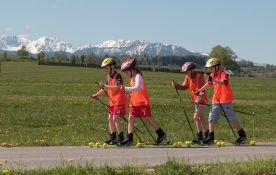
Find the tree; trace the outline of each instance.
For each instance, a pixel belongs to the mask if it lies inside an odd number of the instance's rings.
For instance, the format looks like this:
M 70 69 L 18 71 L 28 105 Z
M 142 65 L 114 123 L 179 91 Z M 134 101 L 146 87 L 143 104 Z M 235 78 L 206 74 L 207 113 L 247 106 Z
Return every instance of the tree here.
M 76 64 L 77 60 L 77 59 L 76 55 L 72 54 L 70 57 L 70 63 L 72 64 Z
M 20 47 L 22 48 L 17 51 L 17 55 L 22 56 L 28 56 L 29 53 L 28 52 L 25 45 L 24 45 Z
M 85 55 L 81 55 L 80 60 L 81 64 L 84 64 L 85 59 Z
M 4 51 L 3 56 L 4 54 L 4 59 L 7 59 L 8 54 L 7 51 Z
M 62 52 L 56 52 L 55 55 L 55 61 L 59 63 L 62 63 L 65 59 L 66 61 L 66 57 L 64 53 Z
M 94 63 L 94 59 L 92 55 L 87 55 L 85 60 L 86 64 L 93 64 Z
M 46 55 L 45 52 L 41 51 L 38 55 L 37 53 L 37 57 L 38 61 L 39 61 L 45 58 Z
M 220 45 L 218 45 L 214 47 L 208 57 L 209 58 L 217 58 L 219 59 L 221 63 L 221 67 L 235 71 L 239 71 L 240 69 L 239 65 L 236 62 L 237 56 L 234 52 L 230 47 L 223 47 Z

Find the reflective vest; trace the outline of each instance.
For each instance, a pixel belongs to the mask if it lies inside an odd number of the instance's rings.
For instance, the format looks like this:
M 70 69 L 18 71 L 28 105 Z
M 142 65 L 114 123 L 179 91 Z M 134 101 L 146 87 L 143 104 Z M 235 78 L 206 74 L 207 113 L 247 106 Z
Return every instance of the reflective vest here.
M 214 92 L 212 100 L 212 103 L 230 103 L 234 100 L 234 96 L 231 88 L 230 85 L 229 79 L 228 79 L 226 84 L 222 85 L 216 84 L 218 83 L 213 83 L 214 88 Z M 213 79 L 220 80 L 221 82 L 222 74 L 228 74 L 223 70 L 219 70 L 216 74 L 212 73 L 210 75 Z
M 140 86 L 141 88 L 136 91 L 132 92 L 131 95 L 131 105 L 136 106 L 148 105 L 150 104 L 149 99 L 148 93 L 145 85 L 144 80 L 141 86 Z M 135 78 L 132 78 L 130 82 L 130 86 L 132 87 L 135 86 Z
M 195 76 L 196 77 L 192 78 L 188 76 L 186 76 L 185 81 L 186 82 L 190 92 L 191 97 L 193 102 L 195 102 L 198 97 L 200 97 L 195 94 L 195 91 L 200 89 L 205 83 L 203 76 L 203 75 L 197 72 L 195 72 Z M 207 93 L 203 93 L 205 94 L 203 95 L 201 101 L 198 103 L 203 105 L 206 104 L 207 104 L 208 100 Z
M 107 91 L 110 98 L 109 101 L 109 106 L 114 106 L 123 105 L 127 104 L 128 100 L 123 90 L 112 90 L 108 89 Z M 112 79 L 109 75 L 107 79 L 107 84 L 110 86 L 117 86 L 116 82 L 116 78 L 118 74 L 116 71 L 116 73 L 113 77 Z

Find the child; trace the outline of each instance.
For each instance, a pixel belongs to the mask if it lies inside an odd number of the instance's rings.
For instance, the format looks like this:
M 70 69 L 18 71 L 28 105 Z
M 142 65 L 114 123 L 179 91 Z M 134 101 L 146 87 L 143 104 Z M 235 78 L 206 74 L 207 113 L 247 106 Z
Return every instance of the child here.
M 205 92 L 198 94 L 194 93 L 197 92 L 205 83 L 203 75 L 198 72 L 195 71 L 195 64 L 192 62 L 186 62 L 182 67 L 181 72 L 187 73 L 186 74 L 186 76 L 182 85 L 173 80 L 172 84 L 176 89 L 183 90 L 189 89 L 193 104 L 195 102 L 195 106 L 194 119 L 197 130 L 197 137 L 192 141 L 195 143 L 200 143 L 204 138 L 205 140 L 208 136 L 208 128 L 206 123 L 204 119 L 204 105 L 207 104 L 208 100 L 207 95 Z
M 103 94 L 105 90 L 103 89 L 107 89 L 107 93 L 109 97 L 109 105 L 108 118 L 109 124 L 110 136 L 109 140 L 105 141 L 105 143 L 110 144 L 116 144 L 122 142 L 124 139 L 121 123 L 119 119 L 119 117 L 124 115 L 126 114 L 126 110 L 125 106 L 127 102 L 127 97 L 126 97 L 124 92 L 120 88 L 121 85 L 123 85 L 123 80 L 121 75 L 117 72 L 116 73 L 115 67 L 116 61 L 112 58 L 107 58 L 103 60 L 101 67 L 105 67 L 105 69 L 107 73 L 106 82 L 105 84 L 101 82 L 98 83 L 101 88 L 96 94 L 92 95 L 92 98 L 96 99 L 99 95 Z M 118 138 L 116 141 L 116 131 L 117 130 Z
M 209 130 L 210 132 L 208 138 L 202 141 L 203 144 L 212 144 L 214 141 L 214 135 L 215 125 L 217 121 L 219 118 L 221 112 L 225 113 L 229 121 L 236 129 L 238 131 L 239 137 L 235 142 L 236 144 L 240 144 L 245 142 L 246 140 L 246 135 L 245 131 L 241 128 L 240 122 L 236 119 L 232 104 L 234 97 L 230 84 L 228 75 L 224 70 L 220 70 L 219 65 L 220 67 L 220 62 L 217 58 L 212 58 L 207 61 L 207 62 L 205 67 L 210 68 L 211 72 L 210 76 L 205 75 L 208 79 L 208 80 L 204 86 L 199 90 L 199 93 L 205 91 L 209 86 L 213 86 L 214 88 L 213 96 L 212 101 L 212 105 L 211 110 L 209 116 Z
M 136 65 L 136 61 L 135 58 L 130 58 L 123 62 L 121 66 L 121 70 L 125 72 L 130 78 L 130 87 L 126 87 L 122 86 L 121 89 L 126 91 L 126 93 L 130 93 L 131 95 L 130 106 L 129 111 L 129 115 L 128 132 L 127 139 L 122 142 L 121 141 L 121 145 L 132 145 L 133 143 L 133 136 L 135 119 L 139 117 L 142 117 L 147 120 L 150 124 L 155 130 L 158 136 L 156 143 L 158 146 L 164 139 L 165 141 L 167 137 L 165 132 L 160 128 L 158 124 L 151 116 L 150 102 L 146 86 L 144 82 L 143 77 L 141 72 Z

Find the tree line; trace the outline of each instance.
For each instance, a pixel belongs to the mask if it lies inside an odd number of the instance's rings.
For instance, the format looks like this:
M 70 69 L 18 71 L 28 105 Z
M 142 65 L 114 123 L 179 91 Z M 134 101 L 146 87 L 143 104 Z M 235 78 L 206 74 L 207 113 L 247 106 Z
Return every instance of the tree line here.
M 137 55 L 131 56 L 137 58 L 138 64 L 144 67 L 153 67 L 172 68 L 176 68 L 180 69 L 183 64 L 188 61 L 191 61 L 195 63 L 199 69 L 204 67 L 206 62 L 208 58 L 216 57 L 220 59 L 222 68 L 231 70 L 235 72 L 241 72 L 241 65 L 238 64 L 237 59 L 238 58 L 234 51 L 229 47 L 223 47 L 217 44 L 212 50 L 209 56 L 194 56 L 190 55 L 186 56 L 155 56 L 141 55 Z M 69 55 L 63 52 L 56 52 L 54 56 L 48 57 L 44 52 L 40 52 L 37 56 L 37 59 L 42 62 L 68 63 L 75 64 L 91 64 L 100 65 L 103 59 L 107 57 L 112 57 L 116 59 L 119 65 L 125 58 L 130 57 L 126 55 L 118 56 L 107 55 L 103 56 L 96 55 L 93 53 L 86 55 L 77 55 L 73 54 Z
M 207 59 L 214 57 L 219 58 L 221 62 L 222 67 L 233 72 L 237 75 L 246 76 L 260 76 L 260 74 L 271 77 L 276 77 L 276 69 L 275 65 L 256 66 L 253 62 L 241 59 L 240 60 L 233 50 L 229 47 L 225 47 L 218 45 L 213 48 L 208 56 L 159 56 L 137 55 L 131 56 L 137 58 L 138 64 L 142 67 L 147 70 L 180 70 L 181 66 L 186 62 L 189 61 L 196 63 L 198 69 L 204 68 Z M 63 52 L 56 52 L 51 55 L 49 55 L 42 51 L 36 55 L 35 54 L 36 58 L 28 52 L 25 46 L 23 46 L 17 51 L 17 55 L 21 58 L 28 58 L 37 59 L 40 64 L 63 65 L 79 66 L 90 67 L 99 67 L 103 59 L 107 57 L 112 57 L 116 59 L 118 64 L 116 65 L 120 65 L 123 60 L 130 56 L 124 55 L 119 56 L 107 55 L 103 56 L 97 55 L 93 53 L 86 55 L 80 55 L 70 54 Z M 7 51 L 1 54 L 3 60 L 7 59 L 8 55 Z

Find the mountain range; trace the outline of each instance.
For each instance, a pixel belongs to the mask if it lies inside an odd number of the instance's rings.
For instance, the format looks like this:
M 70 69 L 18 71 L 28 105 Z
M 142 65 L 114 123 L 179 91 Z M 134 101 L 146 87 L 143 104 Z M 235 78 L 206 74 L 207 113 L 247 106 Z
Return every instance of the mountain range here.
M 173 45 L 169 45 L 157 42 L 153 43 L 137 40 L 132 41 L 130 40 L 108 40 L 96 45 L 88 45 L 77 47 L 73 46 L 72 44 L 61 41 L 54 37 L 41 37 L 36 40 L 32 40 L 27 37 L 23 35 L 18 35 L 14 36 L 0 36 L 0 51 L 16 52 L 24 45 L 29 53 L 33 54 L 37 54 L 42 51 L 48 54 L 52 54 L 59 51 L 65 52 L 69 54 L 82 55 L 94 54 L 99 55 L 112 55 L 116 56 L 121 55 L 137 55 L 160 56 L 169 56 L 173 55 L 178 56 L 186 56 L 190 55 L 195 56 L 203 56 L 207 55 L 198 52 L 190 51 L 182 47 Z

